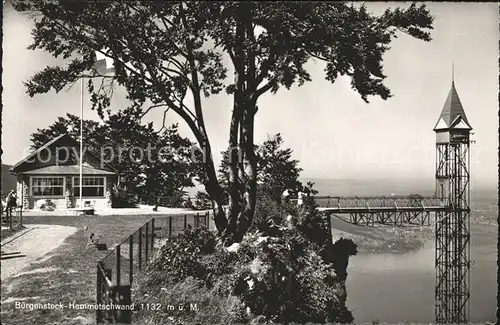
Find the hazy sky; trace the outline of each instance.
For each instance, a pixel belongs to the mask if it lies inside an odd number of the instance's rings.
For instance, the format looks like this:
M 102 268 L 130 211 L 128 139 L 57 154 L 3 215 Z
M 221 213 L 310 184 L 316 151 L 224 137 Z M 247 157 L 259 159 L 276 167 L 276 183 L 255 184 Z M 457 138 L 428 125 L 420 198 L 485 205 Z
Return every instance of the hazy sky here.
M 373 177 L 422 178 L 433 179 L 435 164 L 435 134 L 433 130 L 451 86 L 451 66 L 455 64 L 455 84 L 469 121 L 474 129 L 476 143 L 473 147 L 472 169 L 477 181 L 493 183 L 497 181 L 498 133 L 498 5 L 494 3 L 429 3 L 428 7 L 435 18 L 432 42 L 423 42 L 402 34 L 392 44 L 384 59 L 384 72 L 388 77 L 386 81 L 394 96 L 386 101 L 372 97 L 369 104 L 364 103 L 358 94 L 351 89 L 349 79 L 343 77 L 333 84 L 323 80 L 322 63 L 310 61 L 309 67 L 314 81 L 300 88 L 279 91 L 276 95 L 269 94 L 261 99 L 256 120 L 256 142 L 261 143 L 268 135 L 281 132 L 287 146 L 293 149 L 295 158 L 300 160 L 304 177 L 347 178 Z M 29 145 L 30 134 L 38 128 L 45 128 L 67 112 L 78 115 L 80 111 L 80 96 L 79 87 L 57 94 L 53 92 L 31 98 L 26 95 L 22 83 L 43 67 L 57 63 L 49 54 L 39 51 L 30 51 L 25 48 L 30 44 L 32 23 L 26 17 L 14 11 L 9 4 L 4 4 L 3 77 L 3 163 L 13 164 L 23 158 Z M 226 95 L 219 95 L 205 101 L 205 119 L 213 147 L 217 152 L 227 146 L 232 98 Z M 379 13 L 392 3 L 368 3 L 369 10 Z M 117 110 L 126 106 L 126 102 L 118 93 L 113 102 L 113 108 Z M 148 119 L 161 124 L 162 111 L 152 112 Z M 181 122 L 181 133 L 192 138 L 189 129 Z M 86 118 L 97 118 L 97 114 L 86 108 Z M 177 119 L 173 112 L 167 119 L 173 124 Z

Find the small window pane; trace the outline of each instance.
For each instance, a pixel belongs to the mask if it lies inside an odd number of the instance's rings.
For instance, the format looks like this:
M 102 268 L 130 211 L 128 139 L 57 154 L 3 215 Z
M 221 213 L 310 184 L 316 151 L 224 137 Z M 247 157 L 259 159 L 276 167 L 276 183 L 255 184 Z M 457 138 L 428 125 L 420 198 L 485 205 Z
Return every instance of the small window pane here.
M 45 196 L 49 197 L 54 196 L 64 196 L 64 177 L 33 177 L 32 180 L 32 191 L 33 195 L 38 196 Z
M 83 177 L 82 196 L 87 197 L 104 197 L 104 191 L 105 193 L 104 184 L 104 177 Z M 74 183 L 73 190 L 74 196 L 78 197 L 80 194 L 79 178 L 74 178 Z
M 52 188 L 53 190 L 53 195 L 56 196 L 63 196 L 63 187 L 56 187 Z

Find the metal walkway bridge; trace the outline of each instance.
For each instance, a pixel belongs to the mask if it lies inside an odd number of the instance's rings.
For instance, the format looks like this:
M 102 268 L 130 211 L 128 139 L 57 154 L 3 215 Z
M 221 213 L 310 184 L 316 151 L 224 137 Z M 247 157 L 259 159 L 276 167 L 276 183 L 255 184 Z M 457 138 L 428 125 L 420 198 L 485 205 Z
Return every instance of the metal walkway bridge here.
M 410 195 L 407 196 L 367 197 L 349 197 L 317 196 L 313 197 L 318 206 L 318 211 L 322 212 L 328 215 L 336 214 L 337 215 L 349 215 L 348 221 L 354 224 L 360 225 L 373 226 L 375 223 L 398 226 L 413 225 L 430 225 L 430 214 L 440 211 L 447 211 L 449 208 L 445 201 L 433 196 L 431 197 L 425 197 L 418 195 Z

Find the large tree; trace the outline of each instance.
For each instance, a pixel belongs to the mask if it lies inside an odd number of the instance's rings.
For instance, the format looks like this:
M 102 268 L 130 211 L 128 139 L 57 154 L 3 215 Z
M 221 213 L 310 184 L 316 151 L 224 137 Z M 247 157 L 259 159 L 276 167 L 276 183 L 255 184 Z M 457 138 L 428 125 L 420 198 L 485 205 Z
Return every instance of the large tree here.
M 180 136 L 176 124 L 164 128 L 158 132 L 151 123 L 143 125 L 138 111 L 127 109 L 108 116 L 102 121 L 84 120 L 83 143 L 86 151 L 90 151 L 99 156 L 115 168 L 120 176 L 120 186 L 116 189 L 118 193 L 127 193 L 129 202 L 136 202 L 153 203 L 158 196 L 174 197 L 182 195 L 184 188 L 193 186 L 193 181 L 195 169 L 190 161 L 192 144 L 189 139 Z M 66 133 L 76 139 L 80 137 L 80 118 L 68 113 L 66 117 L 60 117 L 52 124 L 31 134 L 31 149 L 37 148 L 61 134 Z
M 187 123 L 204 153 L 203 166 L 206 172 L 205 188 L 217 205 L 215 220 L 218 231 L 231 241 L 240 239 L 251 224 L 256 204 L 256 161 L 254 149 L 254 120 L 259 98 L 267 92 L 276 92 L 283 87 L 287 89 L 312 80 L 304 65 L 312 57 L 325 62 L 325 78 L 333 83 L 341 75 L 350 76 L 353 87 L 366 102 L 370 94 L 386 99 L 392 94 L 383 83 L 382 59 L 396 33 L 402 32 L 428 42 L 433 20 L 425 6 L 412 5 L 406 9 L 387 10 L 379 16 L 369 13 L 363 5 L 333 2 L 290 2 L 207 1 L 200 2 L 164 1 L 61 1 L 57 3 L 38 0 L 16 4 L 17 9 L 34 12 L 36 21 L 31 49 L 42 49 L 71 61 L 64 67 L 48 67 L 27 81 L 29 95 L 46 92 L 52 88 L 58 91 L 85 75 L 91 78 L 106 78 L 124 87 L 129 100 L 137 107 L 163 107 L 176 113 Z M 229 189 L 230 195 L 228 216 L 222 209 L 222 190 L 218 181 L 204 119 L 203 98 L 218 93 L 223 90 L 233 95 L 233 103 L 228 142 L 230 163 Z M 100 77 L 93 67 L 95 49 L 112 58 L 117 69 L 114 76 Z M 95 107 L 102 111 L 110 105 L 109 92 L 103 87 L 96 88 L 88 86 L 95 95 Z M 224 66 L 223 55 L 229 56 L 231 71 Z M 188 107 L 183 100 L 188 94 L 193 104 Z M 232 79 L 228 81 L 228 71 L 232 72 Z
M 278 133 L 264 142 L 257 150 L 259 170 L 257 178 L 259 186 L 264 195 L 268 196 L 278 204 L 281 198 L 282 192 L 286 189 L 299 189 L 302 185 L 298 178 L 302 169 L 298 165 L 299 161 L 292 158 L 292 150 L 289 148 L 282 148 L 283 144 L 282 136 Z
M 256 154 L 256 169 L 257 189 L 261 196 L 267 197 L 276 203 L 280 204 L 282 192 L 286 189 L 298 191 L 308 188 L 312 190 L 313 183 L 304 185 L 299 180 L 300 173 L 303 169 L 298 167 L 299 161 L 292 158 L 292 148 L 283 148 L 283 137 L 278 133 L 265 140 L 262 144 L 253 146 Z M 227 150 L 222 152 L 222 160 L 219 169 L 219 179 L 220 183 L 227 195 L 229 187 L 230 169 L 229 155 Z

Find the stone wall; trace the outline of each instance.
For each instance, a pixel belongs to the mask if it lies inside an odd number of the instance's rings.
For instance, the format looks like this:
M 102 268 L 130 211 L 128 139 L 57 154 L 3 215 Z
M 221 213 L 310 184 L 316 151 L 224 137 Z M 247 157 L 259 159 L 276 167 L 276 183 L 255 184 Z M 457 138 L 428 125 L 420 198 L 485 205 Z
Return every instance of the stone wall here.
M 107 178 L 106 176 L 106 186 L 105 190 L 106 206 L 108 208 L 112 208 L 112 199 L 113 181 L 113 177 L 108 176 Z
M 20 175 L 18 175 L 17 178 L 17 204 L 23 206 L 23 209 L 29 209 L 30 207 L 30 194 L 29 181 L 29 177 Z
M 74 196 L 72 184 L 72 176 L 66 176 L 65 183 L 65 196 L 66 208 L 74 208 L 73 203 L 73 196 Z

